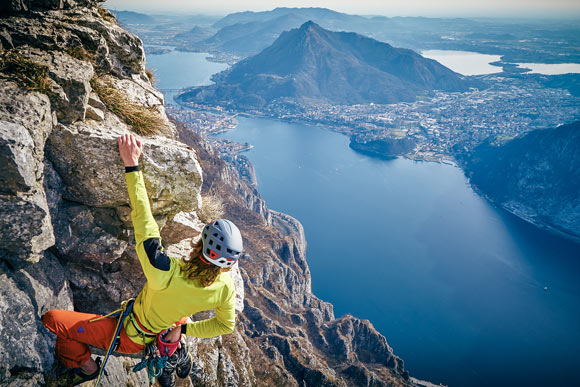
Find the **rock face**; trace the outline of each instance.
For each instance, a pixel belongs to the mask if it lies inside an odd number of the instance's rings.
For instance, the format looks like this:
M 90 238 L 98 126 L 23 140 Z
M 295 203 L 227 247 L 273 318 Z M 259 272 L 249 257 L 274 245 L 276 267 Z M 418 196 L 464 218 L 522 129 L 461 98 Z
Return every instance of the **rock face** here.
M 460 154 L 459 158 L 463 164 L 473 185 L 491 200 L 514 214 L 532 223 L 580 241 L 580 151 L 580 121 L 552 129 L 538 130 L 529 133 L 523 137 L 514 139 L 502 145 L 495 144 L 490 141 L 481 145 L 468 154 Z
M 117 150 L 116 137 L 136 129 L 123 110 L 137 105 L 157 115 L 164 126 L 141 138 L 146 147 L 141 163 L 154 215 L 160 225 L 167 251 L 176 258 L 189 255 L 191 240 L 199 235 L 204 211 L 202 195 L 218 195 L 224 203 L 227 215 L 243 229 L 246 256 L 231 272 L 236 289 L 237 330 L 233 334 L 211 339 L 188 338 L 195 361 L 189 383 L 193 385 L 410 385 L 403 363 L 369 322 L 348 316 L 335 320 L 332 306 L 312 294 L 302 226 L 292 217 L 269 210 L 255 188 L 241 179 L 202 138 L 197 137 L 181 124 L 176 128 L 164 115 L 163 98 L 145 76 L 143 48 L 139 39 L 120 28 L 110 13 L 88 0 L 14 0 L 3 3 L 0 24 L 0 248 L 0 385 L 43 385 L 52 383 L 56 368 L 53 356 L 54 336 L 43 327 L 40 317 L 53 308 L 103 313 L 115 310 L 121 301 L 137 294 L 145 282 L 136 254 L 121 160 Z M 139 360 L 125 357 L 111 358 L 102 385 L 148 385 L 146 372 L 132 373 L 130 369 Z M 123 96 L 120 106 L 109 103 L 112 94 Z M 97 88 L 98 81 L 107 80 L 109 91 Z M 204 312 L 192 318 L 207 318 L 212 312 Z

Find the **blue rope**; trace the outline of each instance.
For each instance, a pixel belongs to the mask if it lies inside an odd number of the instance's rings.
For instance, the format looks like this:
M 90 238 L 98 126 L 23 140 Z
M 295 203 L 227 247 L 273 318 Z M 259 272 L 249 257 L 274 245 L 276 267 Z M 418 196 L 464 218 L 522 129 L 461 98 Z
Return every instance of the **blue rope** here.
M 134 298 L 126 301 L 125 300 L 122 304 L 121 310 L 119 310 L 118 319 L 115 333 L 112 339 L 106 356 L 100 369 L 98 377 L 94 387 L 98 387 L 105 369 L 108 360 L 114 349 L 116 344 L 120 337 L 120 331 L 123 325 L 123 322 L 130 313 L 134 302 Z M 116 314 L 116 312 L 114 312 L 104 317 Z

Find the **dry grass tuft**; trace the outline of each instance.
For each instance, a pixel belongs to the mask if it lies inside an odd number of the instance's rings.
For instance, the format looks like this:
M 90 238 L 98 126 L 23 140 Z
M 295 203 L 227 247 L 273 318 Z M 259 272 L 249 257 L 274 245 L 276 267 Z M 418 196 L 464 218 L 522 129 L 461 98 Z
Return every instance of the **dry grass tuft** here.
M 101 7 L 97 7 L 97 11 L 101 17 L 102 18 L 107 21 L 112 23 L 116 23 L 117 22 L 115 17 L 113 13 L 106 9 Z
M 94 54 L 88 52 L 84 47 L 79 45 L 80 46 L 77 46 L 69 47 L 66 51 L 69 55 L 76 59 L 84 61 L 94 61 Z
M 145 72 L 149 80 L 152 84 L 154 84 L 156 80 L 155 75 L 152 69 L 146 69 Z
M 131 126 L 136 133 L 140 135 L 153 135 L 161 132 L 166 128 L 166 124 L 157 110 L 153 107 L 148 107 L 130 102 L 128 97 L 120 90 L 116 88 L 109 82 L 101 80 L 95 77 L 91 81 L 91 86 L 95 92 L 108 109 L 119 117 L 126 123 Z
M 33 62 L 21 54 L 13 51 L 9 51 L 4 53 L 0 54 L 0 72 L 12 75 L 27 89 L 31 91 L 36 91 L 47 94 L 51 93 L 51 84 L 49 75 L 49 70 L 47 66 L 41 65 Z
M 222 218 L 224 216 L 225 210 L 223 202 L 220 197 L 214 194 L 208 194 L 202 197 L 202 206 L 198 214 L 199 219 L 204 223 L 208 223 L 214 220 Z

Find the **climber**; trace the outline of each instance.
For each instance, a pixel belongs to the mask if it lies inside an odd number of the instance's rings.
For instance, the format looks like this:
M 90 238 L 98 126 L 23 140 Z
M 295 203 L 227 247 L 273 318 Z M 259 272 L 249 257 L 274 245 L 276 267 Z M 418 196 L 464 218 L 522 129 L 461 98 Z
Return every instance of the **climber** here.
M 205 226 L 198 242 L 193 244 L 188 260 L 181 260 L 170 257 L 163 251 L 159 228 L 152 215 L 142 173 L 139 169 L 138 161 L 143 150 L 143 143 L 131 135 L 127 134 L 118 138 L 119 151 L 125 166 L 125 176 L 132 209 L 131 215 L 134 228 L 137 254 L 147 281 L 135 300 L 130 314 L 121 327 L 116 352 L 128 354 L 142 352 L 147 344 L 157 340 L 158 348 L 163 342 L 178 348 L 171 357 L 158 381 L 163 386 L 175 386 L 174 369 L 179 377 L 186 377 L 191 369 L 192 361 L 181 335 L 208 338 L 233 332 L 235 323 L 235 288 L 229 272 L 242 253 L 242 237 L 237 227 L 229 220 L 219 219 Z M 67 385 L 73 385 L 97 378 L 100 365 L 93 359 L 88 345 L 106 349 L 113 338 L 116 326 L 116 319 L 97 315 L 64 310 L 51 310 L 41 317 L 44 324 L 56 337 L 55 354 L 64 366 L 68 368 L 65 377 Z M 202 321 L 192 321 L 187 317 L 197 312 L 215 309 L 215 316 Z M 163 341 L 157 336 L 163 333 Z

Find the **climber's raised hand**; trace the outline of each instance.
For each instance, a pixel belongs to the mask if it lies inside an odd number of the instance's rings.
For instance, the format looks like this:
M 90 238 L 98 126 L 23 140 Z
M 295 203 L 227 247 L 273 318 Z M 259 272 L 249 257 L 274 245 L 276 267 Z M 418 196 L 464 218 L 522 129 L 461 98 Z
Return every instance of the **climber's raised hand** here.
M 119 151 L 122 159 L 126 167 L 137 166 L 139 161 L 139 158 L 143 150 L 143 143 L 134 136 L 130 134 L 124 134 L 118 138 Z

